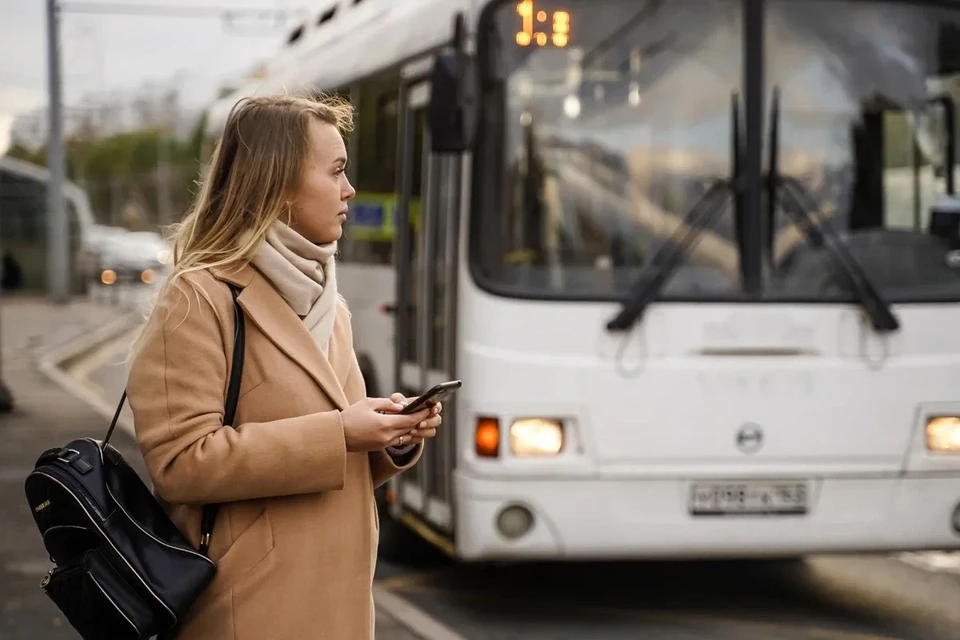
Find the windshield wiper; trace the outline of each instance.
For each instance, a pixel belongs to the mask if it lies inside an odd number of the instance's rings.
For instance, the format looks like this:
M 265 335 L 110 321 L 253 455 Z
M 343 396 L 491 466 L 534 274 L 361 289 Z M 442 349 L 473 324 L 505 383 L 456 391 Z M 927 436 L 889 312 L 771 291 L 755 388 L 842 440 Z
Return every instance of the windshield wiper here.
M 645 265 L 631 289 L 626 302 L 617 315 L 606 324 L 609 331 L 624 331 L 629 329 L 640 319 L 647 307 L 658 295 L 669 278 L 680 264 L 688 247 L 708 226 L 714 222 L 729 202 L 731 186 L 730 182 L 725 180 L 716 180 L 683 218 L 683 223 L 659 249 L 649 262 Z
M 669 278 L 681 263 L 689 246 L 709 227 L 716 221 L 734 196 L 739 192 L 739 120 L 738 97 L 734 94 L 732 105 L 733 176 L 728 180 L 714 180 L 705 192 L 683 217 L 683 222 L 660 247 L 650 261 L 646 263 L 632 286 L 624 304 L 618 314 L 605 325 L 609 331 L 625 331 L 630 329 L 642 316 L 649 304 L 659 295 Z
M 890 306 L 853 256 L 826 217 L 819 209 L 814 198 L 797 178 L 779 176 L 777 169 L 779 102 L 779 87 L 774 87 L 771 105 L 769 141 L 770 154 L 767 181 L 771 214 L 778 200 L 784 211 L 792 218 L 794 223 L 815 245 L 824 247 L 843 275 L 838 281 L 855 296 L 869 318 L 874 329 L 879 333 L 889 333 L 899 330 L 900 324 Z M 771 235 L 773 231 L 773 216 L 769 215 L 767 222 Z

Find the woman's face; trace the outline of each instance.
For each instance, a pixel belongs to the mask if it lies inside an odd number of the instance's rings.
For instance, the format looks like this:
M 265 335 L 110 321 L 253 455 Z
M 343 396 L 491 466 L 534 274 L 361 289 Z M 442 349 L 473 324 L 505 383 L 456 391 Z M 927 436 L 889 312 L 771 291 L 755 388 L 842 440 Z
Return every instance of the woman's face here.
M 343 139 L 335 126 L 318 120 L 311 120 L 308 130 L 308 150 L 300 186 L 292 202 L 291 228 L 315 244 L 325 244 L 338 240 L 342 234 L 342 225 L 346 221 L 348 208 L 347 203 L 356 193 L 345 175 L 347 155 Z

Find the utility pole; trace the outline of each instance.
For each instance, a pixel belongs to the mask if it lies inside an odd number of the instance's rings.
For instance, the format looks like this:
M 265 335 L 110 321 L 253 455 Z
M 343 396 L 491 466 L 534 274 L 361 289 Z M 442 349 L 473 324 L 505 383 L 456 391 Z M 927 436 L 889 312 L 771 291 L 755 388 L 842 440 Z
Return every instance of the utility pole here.
M 66 304 L 69 299 L 69 262 L 68 223 L 63 192 L 65 175 L 62 121 L 62 109 L 59 28 L 59 12 L 57 0 L 47 0 L 47 31 L 49 102 L 49 132 L 48 155 L 49 180 L 47 185 L 48 201 L 47 224 L 47 274 L 48 296 L 53 304 Z

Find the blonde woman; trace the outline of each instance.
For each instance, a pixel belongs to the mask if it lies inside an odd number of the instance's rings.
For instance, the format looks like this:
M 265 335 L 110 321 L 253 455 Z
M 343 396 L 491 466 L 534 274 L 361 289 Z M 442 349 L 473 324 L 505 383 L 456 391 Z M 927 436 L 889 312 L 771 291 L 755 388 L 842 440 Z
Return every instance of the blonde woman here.
M 371 589 L 379 539 L 373 489 L 418 461 L 424 439 L 433 437 L 441 421 L 439 405 L 410 416 L 397 414 L 406 398 L 396 393 L 389 399 L 367 398 L 352 342 L 350 317 L 338 293 L 334 256 L 354 190 L 343 173 L 348 160 L 342 135 L 352 126 L 352 108 L 343 102 L 277 96 L 242 100 L 232 112 L 194 206 L 174 236 L 174 268 L 133 351 L 128 386 L 137 438 L 157 495 L 183 533 L 198 547 L 203 504 L 222 503 L 208 552 L 219 567 L 215 579 L 195 603 L 176 637 L 185 640 L 223 640 L 372 639 L 374 618 Z M 246 350 L 235 428 L 222 425 L 235 319 L 230 283 L 242 290 L 237 298 L 245 314 Z

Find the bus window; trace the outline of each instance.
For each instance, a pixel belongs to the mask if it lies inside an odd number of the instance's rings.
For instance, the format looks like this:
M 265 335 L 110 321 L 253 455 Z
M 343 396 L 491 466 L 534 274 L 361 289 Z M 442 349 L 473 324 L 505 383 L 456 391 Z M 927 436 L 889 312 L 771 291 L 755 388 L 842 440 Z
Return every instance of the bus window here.
M 44 289 L 47 278 L 47 224 L 48 198 L 46 184 L 42 181 L 3 171 L 0 175 L 0 237 L 3 241 L 4 253 L 20 268 L 24 288 L 35 290 Z M 68 195 L 64 197 L 69 228 L 68 233 L 71 264 L 79 251 L 81 228 L 76 205 Z
M 479 204 L 470 236 L 474 271 L 486 286 L 534 297 L 615 299 L 623 296 L 658 247 L 669 239 L 713 181 L 728 179 L 733 173 L 731 94 L 742 94 L 742 3 L 734 0 L 674 0 L 668 3 L 637 3 L 632 0 L 573 0 L 537 3 L 545 16 L 562 16 L 577 26 L 569 36 L 543 39 L 543 44 L 518 38 L 515 4 L 500 5 L 481 45 L 494 62 L 486 75 L 475 187 Z M 739 254 L 730 202 L 716 224 L 705 231 L 666 286 L 663 297 L 727 298 L 740 296 Z
M 340 249 L 343 262 L 380 265 L 393 265 L 394 236 L 393 215 L 396 202 L 395 186 L 396 178 L 396 144 L 398 121 L 399 74 L 392 72 L 377 76 L 359 84 L 355 90 L 356 127 L 353 136 L 352 180 L 357 194 L 350 203 L 351 214 L 345 227 Z
M 960 299 L 960 273 L 947 258 L 952 246 L 949 239 L 930 233 L 931 212 L 945 192 L 945 175 L 956 167 L 944 167 L 946 144 L 957 136 L 944 128 L 945 112 L 960 100 L 960 52 L 955 34 L 960 26 L 960 10 L 906 3 L 806 0 L 769 2 L 766 20 L 766 95 L 780 91 L 778 174 L 797 179 L 879 291 L 890 301 Z M 769 296 L 801 300 L 846 300 L 851 296 L 836 275 L 828 252 L 808 238 L 779 206 L 772 221 L 771 253 L 773 270 Z

